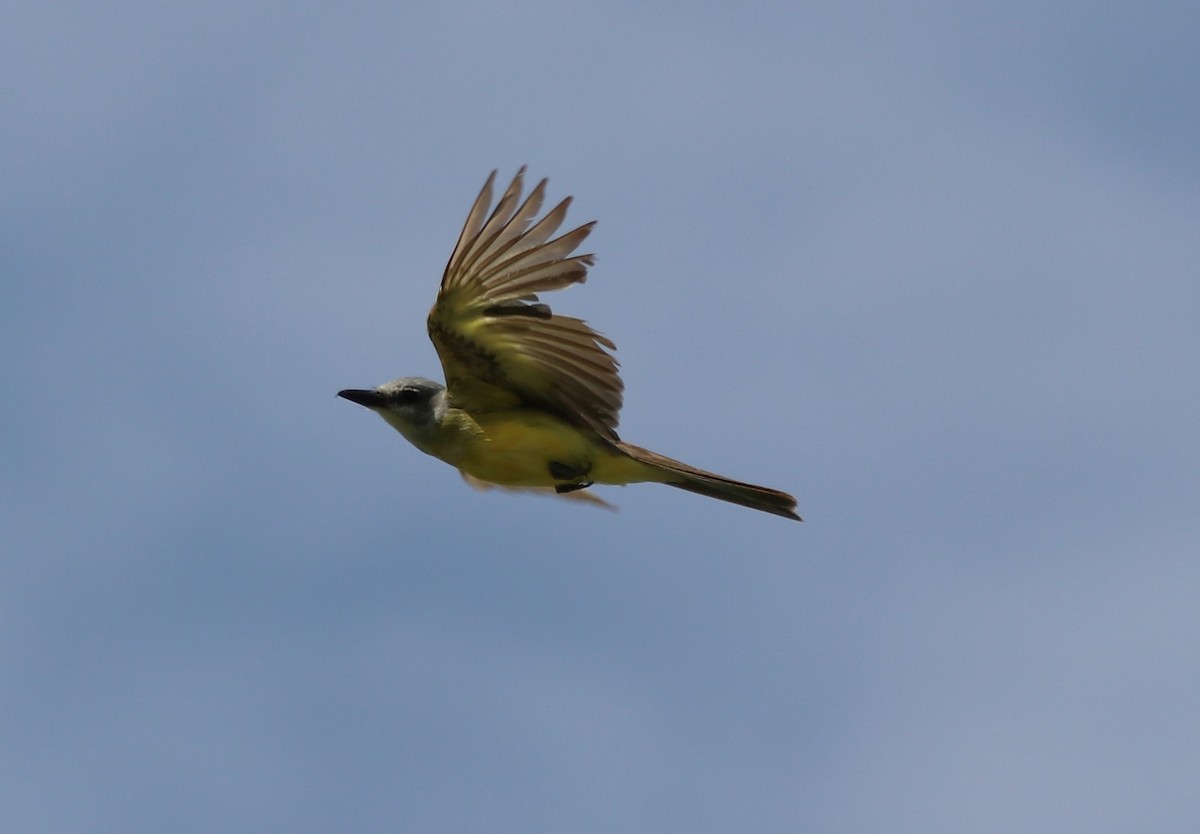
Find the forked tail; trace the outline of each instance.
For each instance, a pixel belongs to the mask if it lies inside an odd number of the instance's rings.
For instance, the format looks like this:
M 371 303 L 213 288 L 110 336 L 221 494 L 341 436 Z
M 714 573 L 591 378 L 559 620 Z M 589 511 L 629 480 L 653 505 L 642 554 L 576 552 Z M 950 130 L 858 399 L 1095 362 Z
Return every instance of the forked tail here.
M 622 442 L 617 446 L 635 460 L 658 469 L 666 475 L 664 483 L 684 490 L 792 519 L 802 521 L 796 512 L 796 500 L 790 495 L 779 490 L 738 481 L 699 469 L 631 444 Z

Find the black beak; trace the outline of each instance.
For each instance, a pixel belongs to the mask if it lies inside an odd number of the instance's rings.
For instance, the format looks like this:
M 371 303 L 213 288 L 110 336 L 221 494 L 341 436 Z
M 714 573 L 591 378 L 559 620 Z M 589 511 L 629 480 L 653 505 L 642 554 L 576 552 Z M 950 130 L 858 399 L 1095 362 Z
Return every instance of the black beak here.
M 384 406 L 384 397 L 376 390 L 347 389 L 338 392 L 338 396 L 365 407 L 376 409 Z

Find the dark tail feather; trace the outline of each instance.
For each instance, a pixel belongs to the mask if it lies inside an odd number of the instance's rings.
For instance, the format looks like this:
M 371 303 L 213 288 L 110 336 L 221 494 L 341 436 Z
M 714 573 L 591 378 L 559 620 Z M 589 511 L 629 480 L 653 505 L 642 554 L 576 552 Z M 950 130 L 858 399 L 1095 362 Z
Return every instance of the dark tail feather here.
M 802 521 L 795 511 L 796 499 L 782 491 L 738 481 L 699 469 L 631 444 L 622 442 L 617 446 L 632 458 L 662 471 L 669 476 L 663 482 L 671 486 L 702 495 L 792 519 Z

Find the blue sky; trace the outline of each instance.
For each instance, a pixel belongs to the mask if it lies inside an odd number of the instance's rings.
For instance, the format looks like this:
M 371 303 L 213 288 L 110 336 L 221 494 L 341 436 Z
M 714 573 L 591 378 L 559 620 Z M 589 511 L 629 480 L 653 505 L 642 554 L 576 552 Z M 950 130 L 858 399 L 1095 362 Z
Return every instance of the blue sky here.
M 1200 811 L 1200 512 L 1200 280 L 1200 15 L 1194 3 L 569 5 L 381 4 L 12 4 L 0 42 L 3 110 L 0 516 L 0 821 L 6 831 L 49 831 L 1189 831 Z M 423 321 L 464 215 L 488 171 L 521 166 L 550 179 L 549 198 L 576 195 L 571 221 L 597 220 L 591 281 L 547 300 L 616 340 L 627 386 L 622 437 L 698 465 L 796 493 L 804 526 L 651 484 L 604 491 L 618 514 L 537 498 L 478 492 L 334 392 L 406 375 L 440 376 Z

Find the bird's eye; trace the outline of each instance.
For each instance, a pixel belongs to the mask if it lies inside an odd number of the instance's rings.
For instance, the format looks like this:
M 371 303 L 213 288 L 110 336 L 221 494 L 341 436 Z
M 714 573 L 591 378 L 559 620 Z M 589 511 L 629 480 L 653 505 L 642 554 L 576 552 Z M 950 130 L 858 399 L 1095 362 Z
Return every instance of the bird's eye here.
M 396 394 L 396 402 L 401 405 L 412 404 L 416 402 L 419 396 L 419 392 L 413 388 L 403 388 Z

